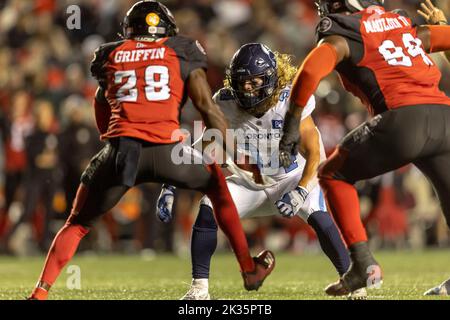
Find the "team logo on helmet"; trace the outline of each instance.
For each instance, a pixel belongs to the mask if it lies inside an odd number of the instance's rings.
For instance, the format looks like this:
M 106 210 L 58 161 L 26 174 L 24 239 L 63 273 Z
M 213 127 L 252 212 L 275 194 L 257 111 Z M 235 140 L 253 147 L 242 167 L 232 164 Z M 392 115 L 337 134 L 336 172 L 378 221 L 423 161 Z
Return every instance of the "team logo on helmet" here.
M 326 17 L 325 16 L 320 22 L 318 29 L 318 31 L 322 33 L 326 32 L 331 29 L 332 25 L 332 20 L 330 18 Z
M 155 13 L 149 13 L 146 17 L 146 23 L 151 27 L 155 27 L 159 24 L 160 20 L 160 17 Z
M 256 66 L 261 68 L 263 67 L 267 67 L 269 66 L 264 59 L 260 58 L 258 59 L 257 59 L 255 63 L 256 63 Z

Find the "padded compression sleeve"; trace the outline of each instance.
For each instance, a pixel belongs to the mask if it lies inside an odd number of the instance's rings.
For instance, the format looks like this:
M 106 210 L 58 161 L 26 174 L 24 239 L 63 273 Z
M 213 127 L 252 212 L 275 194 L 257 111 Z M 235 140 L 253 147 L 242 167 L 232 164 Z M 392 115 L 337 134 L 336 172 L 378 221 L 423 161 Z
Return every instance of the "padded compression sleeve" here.
M 337 63 L 337 58 L 338 60 L 336 49 L 330 44 L 324 43 L 311 51 L 304 61 L 299 71 L 293 84 L 292 95 L 292 101 L 302 108 L 306 106 L 308 101 L 316 90 L 321 80 L 333 71 Z
M 430 53 L 450 50 L 450 26 L 444 25 L 429 25 L 427 26 L 430 32 Z
M 94 100 L 95 116 L 97 127 L 99 131 L 102 135 L 106 133 L 108 129 L 109 125 L 109 121 L 111 116 L 111 110 L 109 104 L 104 102 L 100 102 L 96 97 Z

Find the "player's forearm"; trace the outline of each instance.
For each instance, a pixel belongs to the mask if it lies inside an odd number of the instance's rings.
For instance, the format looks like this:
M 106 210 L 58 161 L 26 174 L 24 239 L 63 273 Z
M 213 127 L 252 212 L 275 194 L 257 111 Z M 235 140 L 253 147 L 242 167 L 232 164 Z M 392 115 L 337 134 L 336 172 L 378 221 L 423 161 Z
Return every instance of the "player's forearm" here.
M 105 134 L 107 131 L 109 126 L 109 122 L 111 115 L 111 110 L 109 105 L 105 97 L 104 89 L 98 88 L 94 101 L 95 117 L 96 122 L 98 130 L 99 130 L 100 134 Z
M 301 178 L 299 182 L 299 186 L 303 187 L 309 191 L 311 191 L 317 186 L 318 182 L 317 174 L 319 165 L 320 163 L 320 154 L 319 152 L 316 154 L 312 154 L 308 155 L 307 154 L 305 167 Z
M 446 25 L 429 25 L 425 27 L 427 27 L 429 31 L 429 51 L 430 53 L 446 51 L 450 50 L 450 26 Z M 449 56 L 446 52 L 446 56 L 449 57 Z
M 236 145 L 237 144 L 233 136 L 227 137 L 226 130 L 227 132 L 228 125 L 227 121 L 224 115 L 220 109 L 216 104 L 213 104 L 207 108 L 205 108 L 206 112 L 200 112 L 207 128 L 210 129 L 215 129 L 220 132 L 220 136 L 215 136 L 213 137 L 218 138 L 214 141 L 219 144 L 228 155 L 234 159 L 235 155 Z
M 300 143 L 300 151 L 306 161 L 302 176 L 299 182 L 299 186 L 305 188 L 309 191 L 312 191 L 318 183 L 317 176 L 318 168 L 320 164 L 321 160 L 321 151 L 320 136 L 314 123 L 310 117 L 302 121 L 300 128 L 301 135 L 302 137 Z
M 322 79 L 329 75 L 334 69 L 338 61 L 338 55 L 334 46 L 328 43 L 325 43 L 311 51 L 311 52 L 304 61 L 295 79 L 293 84 L 291 101 L 300 108 L 304 108 L 306 105 L 309 99 L 315 92 Z

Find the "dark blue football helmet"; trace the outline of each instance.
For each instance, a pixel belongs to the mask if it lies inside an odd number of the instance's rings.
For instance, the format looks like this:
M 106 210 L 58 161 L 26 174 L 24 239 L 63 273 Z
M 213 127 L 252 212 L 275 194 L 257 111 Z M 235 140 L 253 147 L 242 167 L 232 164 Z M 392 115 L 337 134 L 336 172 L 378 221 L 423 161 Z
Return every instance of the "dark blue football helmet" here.
M 347 11 L 352 13 L 360 11 L 371 6 L 384 6 L 384 0 L 317 0 L 316 5 L 318 8 L 320 17 L 324 17 L 329 14 L 338 13 L 342 12 Z
M 243 46 L 236 52 L 232 59 L 229 67 L 227 71 L 227 77 L 231 86 L 232 93 L 239 103 L 239 106 L 244 109 L 249 109 L 256 106 L 272 96 L 276 89 L 278 84 L 277 65 L 275 54 L 265 45 L 258 43 L 251 43 Z M 254 92 L 258 92 L 255 95 L 244 90 L 242 85 L 246 80 L 250 80 L 259 77 L 263 80 L 262 85 L 255 88 Z

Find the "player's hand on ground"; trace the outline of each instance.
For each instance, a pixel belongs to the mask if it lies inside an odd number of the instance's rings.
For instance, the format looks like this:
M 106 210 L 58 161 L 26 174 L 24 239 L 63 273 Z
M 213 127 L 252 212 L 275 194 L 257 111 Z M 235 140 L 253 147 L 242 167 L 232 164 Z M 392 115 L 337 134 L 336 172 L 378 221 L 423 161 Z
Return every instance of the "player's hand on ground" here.
M 290 218 L 294 217 L 298 213 L 305 202 L 309 194 L 308 190 L 300 186 L 298 186 L 293 190 L 283 195 L 283 196 L 280 200 L 275 203 L 280 213 L 283 217 Z
M 160 196 L 157 201 L 156 215 L 161 222 L 168 223 L 173 219 L 172 211 L 173 205 L 175 197 L 175 193 L 176 188 L 172 186 L 168 185 L 163 185 Z
M 426 0 L 425 2 L 421 3 L 421 6 L 422 10 L 417 10 L 418 14 L 422 16 L 426 21 L 428 24 L 432 25 L 447 24 L 447 19 L 443 11 L 440 9 L 434 6 L 431 0 Z

